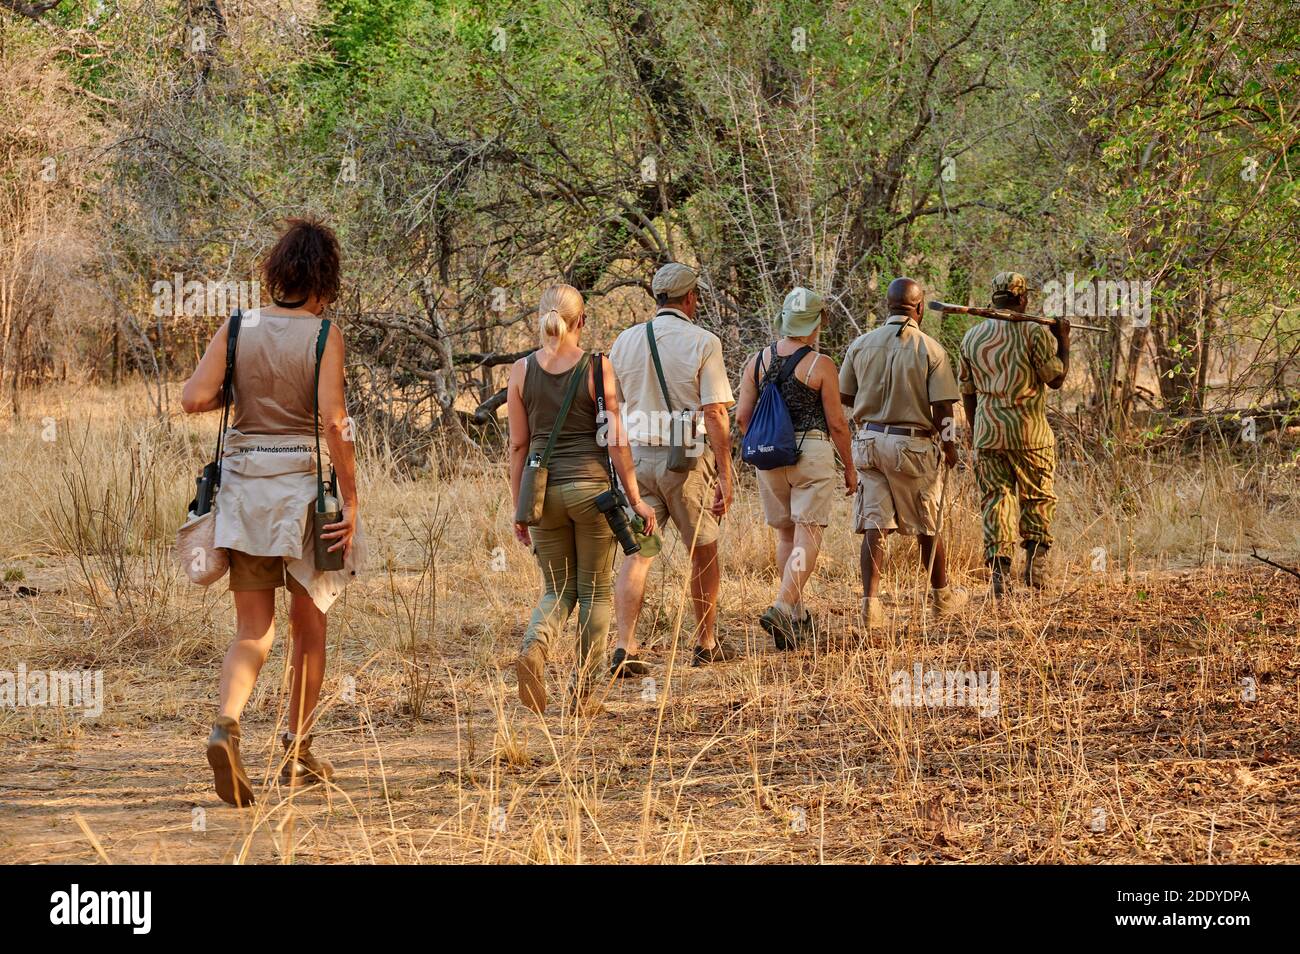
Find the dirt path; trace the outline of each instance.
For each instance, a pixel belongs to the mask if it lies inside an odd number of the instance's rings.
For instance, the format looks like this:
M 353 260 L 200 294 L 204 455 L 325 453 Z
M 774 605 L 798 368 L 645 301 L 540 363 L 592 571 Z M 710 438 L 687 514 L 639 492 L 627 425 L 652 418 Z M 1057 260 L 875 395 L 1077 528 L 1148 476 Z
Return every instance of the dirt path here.
M 157 671 L 107 669 L 112 706 L 102 719 L 84 721 L 49 711 L 0 710 L 0 858 L 7 862 L 309 862 L 548 861 L 895 862 L 1295 861 L 1300 855 L 1300 738 L 1295 687 L 1300 676 L 1294 581 L 1263 571 L 1201 572 L 1141 581 L 1098 581 L 1060 601 L 1012 601 L 997 611 L 978 606 L 954 625 L 928 628 L 902 604 L 892 631 L 863 642 L 844 614 L 822 611 L 829 641 L 795 653 L 777 654 L 739 606 L 727 607 L 728 637 L 751 646 L 752 657 L 718 669 L 668 672 L 665 646 L 654 652 L 655 684 L 615 686 L 604 717 L 576 725 L 553 709 L 545 727 L 516 704 L 508 665 L 518 632 L 437 632 L 426 711 L 417 719 L 403 705 L 403 656 L 354 635 L 379 610 L 360 599 L 350 608 L 354 641 L 332 662 L 327 690 L 337 697 L 322 725 L 318 750 L 336 763 L 338 787 L 289 794 L 273 783 L 279 648 L 244 720 L 246 757 L 259 786 L 257 809 L 239 812 L 216 801 L 202 752 L 217 666 L 210 645 L 157 663 Z M 917 668 L 997 673 L 1000 695 L 995 713 L 960 704 L 898 705 L 897 680 Z M 8 600 L 4 653 L 45 665 L 73 662 L 69 639 L 40 658 L 37 631 L 68 609 L 19 607 Z

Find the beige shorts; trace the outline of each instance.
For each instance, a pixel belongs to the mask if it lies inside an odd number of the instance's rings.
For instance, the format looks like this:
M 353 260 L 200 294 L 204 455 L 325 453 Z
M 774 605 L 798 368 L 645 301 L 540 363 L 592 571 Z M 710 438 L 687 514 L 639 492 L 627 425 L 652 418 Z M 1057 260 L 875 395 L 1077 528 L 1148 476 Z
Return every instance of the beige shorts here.
M 712 451 L 706 446 L 690 472 L 676 473 L 667 470 L 669 447 L 637 445 L 631 447 L 639 490 L 643 499 L 654 508 L 658 525 L 664 527 L 670 518 L 687 547 L 711 545 L 718 540 L 718 523 L 711 511 L 716 481 L 716 466 Z
M 784 529 L 800 523 L 827 527 L 837 488 L 834 447 L 828 438 L 810 433 L 803 438 L 800 457 L 794 465 L 770 470 L 757 470 L 757 477 L 762 507 L 766 523 L 773 528 Z
M 941 453 L 938 443 L 930 438 L 886 434 L 860 428 L 852 440 L 853 457 L 859 480 L 854 509 L 854 532 L 862 533 L 869 529 L 894 530 L 906 534 L 934 535 L 938 528 L 941 481 Z
M 292 594 L 308 595 L 304 586 L 287 571 L 285 558 L 278 556 L 255 556 L 231 549 L 230 554 L 229 589 L 233 592 L 271 590 L 285 585 Z

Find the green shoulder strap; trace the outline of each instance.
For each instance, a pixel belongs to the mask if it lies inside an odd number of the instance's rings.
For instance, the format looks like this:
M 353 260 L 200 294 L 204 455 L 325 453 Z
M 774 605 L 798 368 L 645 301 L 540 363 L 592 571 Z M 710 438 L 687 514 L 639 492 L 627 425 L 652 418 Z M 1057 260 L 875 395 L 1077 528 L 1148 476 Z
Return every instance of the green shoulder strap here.
M 541 460 L 541 467 L 546 468 L 557 443 L 560 432 L 575 400 L 578 389 L 586 380 L 586 371 L 589 359 L 589 354 L 585 352 L 574 368 L 561 406 L 556 418 Z
M 653 328 L 653 318 L 646 323 L 647 337 L 652 360 L 667 409 L 671 416 L 673 408 L 663 371 Z
M 315 347 L 315 368 L 313 397 L 317 474 L 317 512 L 325 512 L 325 488 L 321 458 L 319 410 L 319 385 L 322 357 L 327 344 L 330 325 L 330 319 L 322 319 Z M 335 479 L 333 464 L 331 470 L 331 488 Z

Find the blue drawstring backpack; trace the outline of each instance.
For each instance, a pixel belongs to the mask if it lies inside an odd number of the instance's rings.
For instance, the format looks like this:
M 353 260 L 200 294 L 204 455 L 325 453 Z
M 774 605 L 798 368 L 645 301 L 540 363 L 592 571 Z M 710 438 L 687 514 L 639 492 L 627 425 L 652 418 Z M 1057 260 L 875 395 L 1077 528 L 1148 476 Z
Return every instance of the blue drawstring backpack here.
M 754 378 L 760 393 L 742 445 L 742 460 L 761 470 L 769 470 L 792 465 L 798 461 L 801 451 L 796 441 L 791 415 L 779 387 L 793 374 L 802 358 L 812 351 L 811 347 L 805 346 L 786 358 L 780 372 L 773 376 L 771 366 L 777 356 L 777 345 L 772 344 L 772 360 L 760 384 L 759 377 L 761 357 L 755 361 Z

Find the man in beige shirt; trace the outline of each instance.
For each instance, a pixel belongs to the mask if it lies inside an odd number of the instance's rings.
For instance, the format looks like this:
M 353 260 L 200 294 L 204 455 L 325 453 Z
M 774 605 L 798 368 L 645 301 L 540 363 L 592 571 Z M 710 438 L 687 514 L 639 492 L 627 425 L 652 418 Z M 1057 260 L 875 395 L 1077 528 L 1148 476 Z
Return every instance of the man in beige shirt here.
M 948 358 L 941 344 L 920 330 L 924 301 L 921 285 L 909 278 L 897 278 L 888 286 L 887 297 L 889 316 L 884 324 L 858 337 L 848 349 L 840 374 L 841 401 L 852 408 L 854 465 L 859 477 L 854 513 L 855 531 L 864 535 L 859 559 L 863 586 L 862 618 L 869 629 L 884 626 L 883 608 L 878 593 L 885 535 L 894 531 L 917 536 L 923 566 L 929 567 L 932 606 L 942 615 L 955 612 L 967 601 L 965 592 L 948 584 L 945 551 L 938 531 L 942 477 L 940 463 L 952 468 L 957 460 L 952 410 L 960 395 Z
M 716 637 L 716 607 L 720 582 L 720 567 L 717 555 L 718 521 L 732 503 L 732 484 L 729 409 L 735 402 L 717 336 L 694 323 L 699 297 L 697 275 L 685 265 L 670 263 L 659 269 L 651 284 L 659 308 L 651 321 L 631 326 L 619 335 L 609 353 L 618 380 L 622 408 L 642 498 L 654 508 L 660 525 L 671 519 L 689 550 L 691 561 L 690 589 L 696 620 L 693 666 L 735 659 L 737 651 Z M 637 554 L 625 558 L 616 581 L 615 601 L 618 633 L 612 668 L 615 677 L 640 677 L 649 670 L 637 656 L 636 624 L 640 613 L 651 559 Z M 685 453 L 672 454 L 674 427 Z

